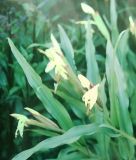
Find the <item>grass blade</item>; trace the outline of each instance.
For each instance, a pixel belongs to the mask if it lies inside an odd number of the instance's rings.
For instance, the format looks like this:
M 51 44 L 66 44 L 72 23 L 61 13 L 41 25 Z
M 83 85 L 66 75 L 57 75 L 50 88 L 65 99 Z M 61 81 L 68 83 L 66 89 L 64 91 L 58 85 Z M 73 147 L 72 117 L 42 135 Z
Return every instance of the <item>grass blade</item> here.
M 87 78 L 92 82 L 95 84 L 99 82 L 100 82 L 100 77 L 97 63 L 95 55 L 95 48 L 93 43 L 92 36 L 91 26 L 88 22 L 85 26 L 86 30 L 86 42 L 85 46 L 86 54 L 87 70 Z
M 116 4 L 116 0 L 111 0 L 110 3 L 110 11 L 111 25 L 111 30 L 112 38 L 112 42 L 114 45 L 116 41 L 119 33 L 118 32 L 117 21 L 117 17 Z
M 76 68 L 74 58 L 74 51 L 71 43 L 65 31 L 62 27 L 61 25 L 57 26 L 59 27 L 60 38 L 61 42 L 61 46 L 69 63 L 74 72 L 76 71 Z

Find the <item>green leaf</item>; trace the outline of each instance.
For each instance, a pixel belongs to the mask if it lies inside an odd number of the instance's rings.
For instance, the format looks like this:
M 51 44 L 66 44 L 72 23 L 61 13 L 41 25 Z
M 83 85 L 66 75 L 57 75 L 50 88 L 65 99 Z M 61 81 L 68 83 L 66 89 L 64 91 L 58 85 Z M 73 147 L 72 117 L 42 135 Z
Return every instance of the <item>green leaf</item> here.
M 0 75 L 1 73 L 0 78 L 0 88 L 7 86 L 8 83 L 6 75 L 4 71 L 2 69 L 0 72 L 1 72 Z
M 116 4 L 116 0 L 111 0 L 110 3 L 110 13 L 111 23 L 111 27 L 112 41 L 114 45 L 116 41 L 119 33 L 118 32 L 117 21 L 117 17 Z
M 135 118 L 136 112 L 136 106 L 135 108 L 136 100 L 136 90 L 135 90 L 132 97 L 131 98 L 131 117 L 134 125 L 136 125 L 136 116 Z M 136 78 L 136 77 L 135 76 L 135 78 Z
M 53 131 L 50 131 L 50 130 L 35 128 L 37 129 L 31 129 L 30 131 L 32 132 L 32 136 L 35 136 L 33 137 L 37 136 L 41 137 L 42 136 L 51 137 L 59 135 L 59 134 Z
M 86 37 L 85 50 L 86 52 L 85 53 L 87 65 L 87 77 L 91 82 L 95 84 L 99 82 L 100 82 L 100 78 L 98 66 L 96 59 L 95 52 L 95 47 L 93 43 L 92 35 L 91 26 L 89 23 L 89 22 L 85 25 L 86 31 Z
M 42 44 L 38 43 L 34 43 L 30 44 L 27 48 L 28 49 L 36 47 L 49 48 L 51 47 L 51 43 Z
M 58 160 L 72 160 L 76 159 L 81 160 L 85 159 L 85 156 L 79 152 L 70 152 L 72 153 L 65 154 L 65 155 L 58 158 Z
M 99 127 L 95 124 L 91 124 L 87 125 L 83 125 L 77 126 L 72 128 L 62 135 L 50 138 L 47 139 L 41 142 L 34 147 L 30 149 L 24 151 L 20 153 L 11 160 L 25 160 L 29 158 L 31 156 L 36 152 L 44 150 L 44 151 L 49 149 L 52 148 L 58 147 L 58 146 L 66 144 L 70 144 L 76 142 L 81 137 L 85 135 L 91 135 L 99 131 Z
M 127 56 L 129 49 L 128 45 L 129 31 L 127 30 L 125 30 L 121 32 L 118 37 L 117 41 L 115 45 L 115 49 L 118 59 L 120 63 L 124 70 L 125 69 L 126 69 L 128 65 L 127 60 Z
M 62 128 L 67 130 L 68 129 L 72 127 L 73 125 L 72 121 L 68 113 L 64 107 L 58 100 L 54 98 L 49 88 L 45 86 L 42 82 L 41 78 L 40 77 L 33 69 L 28 63 L 25 59 L 17 49 L 11 40 L 8 37 L 8 41 L 12 51 L 15 57 L 22 68 L 25 74 L 30 85 L 34 90 L 38 98 L 40 99 L 44 106 L 51 115 L 57 120 L 59 124 Z
M 110 136 L 109 138 L 110 134 L 109 136 L 106 135 L 111 133 L 109 133 L 109 131 L 108 129 L 107 133 L 108 134 L 102 133 L 103 132 L 99 133 L 99 132 L 97 133 L 96 134 L 96 138 L 98 142 L 99 145 L 97 147 L 97 153 L 95 154 L 100 155 L 98 156 L 102 158 L 100 159 L 106 159 L 108 160 L 109 158 L 109 153 L 108 153 L 110 150 L 109 146 L 110 144 Z M 97 108 L 95 108 L 95 116 L 94 114 L 95 118 L 95 122 L 100 125 L 104 123 L 106 123 L 105 115 Z M 106 129 L 105 127 L 104 132 Z
M 40 32 L 44 29 L 45 21 L 45 15 L 41 12 L 39 11 L 37 15 L 36 28 L 36 39 L 40 34 Z
M 61 42 L 61 46 L 69 63 L 75 73 L 76 69 L 74 58 L 74 51 L 71 43 L 65 31 L 62 27 L 62 26 L 59 25 L 58 27 L 59 27 L 60 38 Z
M 91 123 L 93 124 L 83 125 L 76 126 L 72 128 L 67 131 L 62 135 L 57 136 L 44 140 L 32 148 L 24 151 L 15 156 L 12 160 L 25 160 L 27 159 L 35 153 L 41 151 L 43 151 L 60 146 L 66 144 L 70 145 L 78 140 L 83 136 L 87 135 L 88 136 L 92 135 L 96 133 L 104 133 L 112 137 L 118 137 L 119 135 L 119 134 L 130 141 L 136 145 L 136 140 L 135 138 L 130 136 L 124 132 L 113 127 L 109 125 L 105 124 L 103 124 L 99 125 L 95 123 Z M 77 149 L 78 151 L 79 147 L 77 144 Z M 74 146 L 75 148 L 75 145 Z
M 106 39 L 107 40 L 108 40 L 110 39 L 110 35 L 108 30 L 103 20 L 99 14 L 100 13 L 96 13 L 95 17 L 94 15 L 94 20 L 96 24 L 96 25 L 102 34 Z
M 70 96 L 67 94 L 61 91 L 57 91 L 56 94 L 62 98 L 68 103 L 75 114 L 76 116 L 82 119 L 85 118 L 86 114 L 86 106 L 81 101 L 77 99 L 72 97 L 73 96 Z
M 106 55 L 107 53 L 106 62 L 106 74 L 108 82 L 109 88 L 110 102 L 111 116 L 111 120 L 113 125 L 118 127 L 122 130 L 131 135 L 133 134 L 133 129 L 132 124 L 128 110 L 129 103 L 129 99 L 126 90 L 126 80 L 124 74 L 124 73 L 119 62 L 115 53 L 112 45 L 110 41 L 108 41 L 107 46 Z M 124 157 L 128 159 L 134 154 L 134 146 L 129 142 L 123 139 L 119 139 L 120 143 L 119 142 L 120 153 L 122 153 L 122 157 L 124 158 Z M 125 149 L 125 147 L 127 148 L 129 149 Z
M 121 128 L 122 129 L 131 134 L 133 133 L 131 120 L 130 119 L 128 111 L 129 101 L 128 96 L 126 92 L 126 80 L 124 76 L 124 73 L 116 56 L 114 52 L 114 50 L 110 41 L 109 40 L 107 44 L 107 48 L 106 69 L 106 73 L 108 80 L 110 93 L 115 98 L 114 100 L 116 101 L 118 101 L 118 105 L 119 105 L 116 109 L 112 98 L 110 97 L 111 102 L 114 106 L 113 107 L 114 109 L 118 114 L 113 118 L 118 117 L 119 124 Z M 116 97 L 117 95 L 118 97 L 118 98 Z M 111 108 L 112 110 L 112 105 Z M 112 117 L 112 112 L 111 115 Z

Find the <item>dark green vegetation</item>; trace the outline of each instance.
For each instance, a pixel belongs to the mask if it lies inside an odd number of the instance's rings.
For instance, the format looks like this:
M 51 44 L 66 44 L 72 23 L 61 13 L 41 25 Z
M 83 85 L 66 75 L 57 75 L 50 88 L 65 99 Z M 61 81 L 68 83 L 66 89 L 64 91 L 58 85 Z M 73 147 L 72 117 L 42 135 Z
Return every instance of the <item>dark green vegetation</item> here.
M 24 160 L 29 158 L 39 160 L 46 159 L 69 160 L 83 159 L 102 160 L 135 160 L 136 154 L 135 148 L 136 142 L 136 90 L 136 73 L 136 45 L 135 2 L 132 0 L 108 0 L 88 0 L 84 1 L 76 0 L 33 0 L 29 1 L 23 0 L 18 1 L 14 0 L 4 0 L 0 2 L 0 105 L 1 119 L 0 117 L 1 134 L 0 159 L 5 159 Z M 83 81 L 78 79 L 79 73 L 88 78 Z M 18 125 L 16 120 L 11 117 L 10 114 L 19 120 Z M 98 98 L 97 95 L 97 86 L 98 88 Z M 89 98 L 86 93 L 89 93 Z

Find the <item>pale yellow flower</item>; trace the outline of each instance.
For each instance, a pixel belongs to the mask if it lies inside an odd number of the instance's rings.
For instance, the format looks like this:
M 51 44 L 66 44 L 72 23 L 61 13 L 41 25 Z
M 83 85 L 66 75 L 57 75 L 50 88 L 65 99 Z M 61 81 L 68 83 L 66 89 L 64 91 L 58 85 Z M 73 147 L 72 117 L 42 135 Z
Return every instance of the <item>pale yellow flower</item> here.
M 62 52 L 58 42 L 57 41 L 53 35 L 52 33 L 51 35 L 52 47 L 48 49 L 45 51 L 39 50 L 40 52 L 44 54 L 49 58 L 49 62 L 46 67 L 45 70 L 46 74 L 47 73 L 54 69 L 55 71 L 55 76 L 57 77 L 61 77 L 65 79 L 69 78 L 67 76 L 68 74 L 66 68 L 67 68 L 66 66 L 66 62 L 65 64 L 63 54 Z
M 48 118 L 42 115 L 38 112 L 30 108 L 26 107 L 25 109 L 32 114 L 35 119 L 30 119 L 23 115 L 19 114 L 12 114 L 10 115 L 18 120 L 17 130 L 16 128 L 15 136 L 16 138 L 19 134 L 22 138 L 23 137 L 24 127 L 27 127 L 31 125 L 34 126 L 40 127 L 42 128 L 51 130 L 56 131 L 62 131 L 58 126 L 58 125 Z
M 11 114 L 11 116 L 19 120 L 18 123 L 17 128 L 15 132 L 15 136 L 16 138 L 18 134 L 22 137 L 23 137 L 24 127 L 24 126 L 28 126 L 27 125 L 28 118 L 26 116 L 19 114 Z
M 81 7 L 82 9 L 85 13 L 95 15 L 95 10 L 90 6 L 84 3 L 81 3 Z
M 80 74 L 79 73 L 78 78 L 80 82 L 83 87 L 84 88 L 88 89 L 89 91 L 91 83 L 87 78 Z
M 90 111 L 92 109 L 97 100 L 98 94 L 98 90 L 99 84 L 95 85 L 93 88 L 89 89 L 83 96 L 82 99 L 85 103 L 85 104 L 89 109 Z
M 83 96 L 82 99 L 85 103 L 86 107 L 90 110 L 92 109 L 97 100 L 98 96 L 98 90 L 99 84 L 95 85 L 92 85 L 90 81 L 85 77 L 83 75 L 79 74 L 78 77 L 79 81 L 80 79 L 81 84 L 83 87 L 83 88 L 87 89 L 87 90 Z
M 129 19 L 130 25 L 130 30 L 132 34 L 136 36 L 136 21 L 134 20 L 133 19 L 130 15 Z

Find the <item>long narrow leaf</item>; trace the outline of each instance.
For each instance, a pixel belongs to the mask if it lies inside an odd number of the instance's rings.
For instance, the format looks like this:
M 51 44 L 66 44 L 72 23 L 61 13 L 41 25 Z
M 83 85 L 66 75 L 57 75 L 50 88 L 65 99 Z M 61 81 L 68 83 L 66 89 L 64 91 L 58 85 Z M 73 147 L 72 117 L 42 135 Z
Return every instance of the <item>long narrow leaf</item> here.
M 118 32 L 117 21 L 117 17 L 116 4 L 116 0 L 110 0 L 110 11 L 111 23 L 111 27 L 112 41 L 114 45 L 116 41 L 119 33 Z
M 92 36 L 91 27 L 89 23 L 87 23 L 85 27 L 86 29 L 86 42 L 85 47 L 86 53 L 85 51 L 86 55 L 87 69 L 87 78 L 92 82 L 95 84 L 99 82 L 100 81 L 100 77 L 99 73 L 98 66 L 95 55 L 95 48 L 93 43 Z
M 44 150 L 44 151 L 51 148 L 54 148 L 61 145 L 66 144 L 70 144 L 77 141 L 79 138 L 85 135 L 91 135 L 99 131 L 99 129 L 98 125 L 94 124 L 91 124 L 87 125 L 82 125 L 74 127 L 62 135 L 47 139 L 39 143 L 39 144 L 32 148 L 24 151 L 20 153 L 11 160 L 25 160 L 29 158 L 31 156 L 36 152 Z
M 51 115 L 57 120 L 59 124 L 62 128 L 67 130 L 68 129 L 72 127 L 72 121 L 68 113 L 65 109 L 63 105 L 57 100 L 54 98 L 51 92 L 48 87 L 47 87 L 43 84 L 41 79 L 40 77 L 33 69 L 28 63 L 25 59 L 17 49 L 13 43 L 9 38 L 8 40 L 9 44 L 14 55 L 18 62 L 22 68 L 26 76 L 29 83 L 34 90 L 37 96 L 42 102 L 44 106 Z
M 130 136 L 124 132 L 113 127 L 109 125 L 103 124 L 99 125 L 95 123 L 92 123 L 92 124 L 76 126 L 70 129 L 62 135 L 57 136 L 44 140 L 38 144 L 34 147 L 30 149 L 24 151 L 15 156 L 12 160 L 25 160 L 27 159 L 35 153 L 39 151 L 43 151 L 60 146 L 66 144 L 71 144 L 75 142 L 81 138 L 83 136 L 87 135 L 89 136 L 99 132 L 100 133 L 104 133 L 112 137 L 119 137 L 120 135 L 132 142 L 135 146 L 136 144 L 136 140 L 135 138 Z
M 131 120 L 129 114 L 128 109 L 129 103 L 129 99 L 126 90 L 126 81 L 123 70 L 122 69 L 115 53 L 111 43 L 112 42 L 108 41 L 107 46 L 107 52 L 106 65 L 106 73 L 108 81 L 109 86 L 109 90 L 111 109 L 111 119 L 114 126 L 117 126 L 122 130 L 126 132 L 131 135 L 133 134 L 133 129 Z M 133 157 L 134 152 L 134 148 L 132 144 L 123 139 L 120 139 L 119 142 L 119 147 L 122 158 L 127 158 L 128 160 L 131 156 Z
M 66 57 L 68 61 L 74 72 L 76 71 L 76 68 L 74 58 L 74 51 L 71 43 L 67 35 L 62 27 L 62 26 L 59 25 L 58 27 L 59 27 L 60 38 L 61 42 L 61 46 L 64 51 Z

